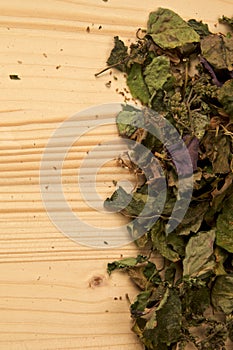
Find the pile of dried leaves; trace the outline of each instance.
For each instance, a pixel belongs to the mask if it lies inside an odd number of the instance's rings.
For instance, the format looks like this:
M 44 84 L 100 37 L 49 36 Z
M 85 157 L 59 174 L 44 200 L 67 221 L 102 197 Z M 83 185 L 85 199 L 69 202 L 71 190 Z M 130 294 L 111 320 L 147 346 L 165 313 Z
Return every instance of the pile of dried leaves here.
M 224 16 L 219 20 L 228 27 L 228 34 L 214 34 L 209 31 L 208 25 L 193 19 L 186 22 L 179 15 L 168 9 L 160 8 L 157 11 L 150 13 L 146 31 L 139 30 L 137 34 L 138 40 L 128 48 L 119 38 L 115 36 L 115 45 L 107 62 L 109 67 L 114 67 L 126 73 L 128 86 L 133 97 L 140 100 L 144 106 L 156 111 L 161 115 L 159 131 L 163 134 L 164 125 L 161 121 L 165 118 L 176 128 L 187 146 L 193 166 L 193 174 L 186 171 L 185 158 L 182 165 L 184 182 L 193 175 L 193 187 L 191 202 L 183 219 L 169 234 L 165 231 L 176 202 L 177 220 L 179 222 L 179 210 L 183 206 L 182 199 L 177 197 L 178 190 L 177 171 L 174 161 L 164 142 L 148 132 L 156 121 L 152 114 L 126 105 L 117 117 L 117 124 L 120 135 L 145 146 L 149 153 L 141 154 L 141 166 L 137 167 L 139 157 L 136 145 L 122 162 L 137 174 L 138 182 L 128 205 L 129 195 L 121 186 L 105 202 L 106 208 L 119 210 L 122 214 L 134 219 L 129 225 L 129 231 L 136 239 L 139 249 L 148 249 L 148 255 L 139 255 L 135 258 L 128 258 L 108 264 L 109 275 L 115 269 L 126 271 L 141 291 L 130 307 L 132 317 L 134 321 L 133 330 L 139 337 L 147 350 L 184 350 L 189 343 L 196 349 L 207 350 L 224 350 L 228 340 L 233 341 L 233 142 L 233 20 Z M 149 155 L 150 151 L 158 159 L 166 177 L 166 200 L 162 213 L 154 222 L 150 221 L 158 214 L 152 210 L 160 200 L 160 194 L 165 190 L 161 184 L 161 175 Z M 154 252 L 160 253 L 164 260 L 163 268 L 159 270 L 153 259 Z M 147 218 L 136 220 L 147 201 L 151 210 Z M 168 136 L 172 145 L 172 135 Z M 144 176 L 146 171 L 150 178 Z M 218 311 L 218 317 L 214 314 Z

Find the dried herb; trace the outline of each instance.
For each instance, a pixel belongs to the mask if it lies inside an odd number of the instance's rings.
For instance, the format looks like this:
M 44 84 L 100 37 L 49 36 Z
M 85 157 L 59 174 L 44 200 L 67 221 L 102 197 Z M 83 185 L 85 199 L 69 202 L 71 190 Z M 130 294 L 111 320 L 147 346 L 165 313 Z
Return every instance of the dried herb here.
M 110 210 L 114 209 L 133 220 L 128 225 L 129 234 L 135 239 L 139 249 L 143 249 L 143 254 L 135 258 L 127 258 L 107 264 L 109 275 L 115 270 L 127 271 L 132 281 L 139 287 L 140 292 L 129 308 L 134 322 L 133 331 L 138 335 L 146 350 L 181 350 L 191 343 L 194 349 L 203 350 L 224 350 L 228 340 L 233 341 L 233 161 L 233 36 L 229 35 L 211 33 L 206 23 L 192 19 L 187 22 L 171 10 L 160 8 L 156 11 L 150 13 L 146 30 L 140 32 L 140 38 L 128 48 L 119 38 L 115 37 L 115 45 L 107 62 L 108 66 L 126 72 L 128 86 L 133 97 L 139 99 L 144 107 L 140 109 L 125 105 L 117 117 L 116 122 L 120 136 L 136 141 L 122 160 L 136 174 L 136 186 L 132 193 L 128 193 L 120 186 L 105 202 L 105 207 Z M 165 263 L 161 271 L 157 268 L 154 256 L 159 253 Z M 182 211 L 190 192 L 190 180 L 193 186 L 189 205 L 184 216 Z M 232 19 L 224 16 L 219 21 L 232 30 Z M 186 145 L 189 154 L 191 165 L 184 156 L 185 149 L 182 144 Z M 190 68 L 197 60 L 196 71 L 192 74 Z M 221 314 L 218 320 L 214 315 L 216 309 Z M 173 129 L 167 127 L 169 121 Z M 174 130 L 180 135 L 178 139 Z

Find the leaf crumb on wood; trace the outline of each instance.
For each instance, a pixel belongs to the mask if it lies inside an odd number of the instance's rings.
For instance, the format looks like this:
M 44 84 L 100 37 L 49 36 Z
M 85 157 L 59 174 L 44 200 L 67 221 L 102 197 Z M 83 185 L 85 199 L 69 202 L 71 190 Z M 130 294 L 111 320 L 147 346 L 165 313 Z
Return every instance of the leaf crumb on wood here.
M 21 79 L 18 75 L 14 74 L 10 74 L 9 76 L 11 80 L 21 80 Z

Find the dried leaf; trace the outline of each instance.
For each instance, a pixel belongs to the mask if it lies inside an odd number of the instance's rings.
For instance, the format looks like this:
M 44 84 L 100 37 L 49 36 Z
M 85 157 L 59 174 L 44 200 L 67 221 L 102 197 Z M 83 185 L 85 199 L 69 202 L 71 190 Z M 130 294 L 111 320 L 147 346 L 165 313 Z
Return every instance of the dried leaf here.
M 115 36 L 114 39 L 114 48 L 113 48 L 107 61 L 107 63 L 109 66 L 114 65 L 118 65 L 115 67 L 121 71 L 125 71 L 126 69 L 126 67 L 124 63 L 122 63 L 126 58 L 128 55 L 128 48 L 124 43 L 122 40 L 120 40 L 118 36 Z
M 187 244 L 186 249 L 185 258 L 183 261 L 183 269 L 184 267 L 183 276 L 195 277 L 202 275 L 209 271 L 212 271 L 215 264 L 213 257 L 213 246 L 215 238 L 215 233 L 214 229 L 209 231 L 203 231 L 192 237 L 190 239 Z
M 228 69 L 229 71 L 233 71 L 233 37 L 229 38 L 214 34 L 204 37 L 201 41 L 201 51 L 204 58 L 216 69 L 220 70 L 224 69 Z
M 200 229 L 203 219 L 203 218 L 210 204 L 206 201 L 198 202 L 193 201 L 190 205 L 182 221 L 179 225 L 176 230 L 177 234 L 182 235 L 189 235 L 192 233 L 198 233 L 196 232 Z
M 131 108 L 128 106 L 123 106 L 123 109 L 117 116 L 116 122 L 118 129 L 119 134 L 124 137 L 130 137 L 136 132 L 138 128 L 142 128 L 144 125 L 144 119 L 143 115 L 141 111 L 136 109 L 137 108 Z
M 181 335 L 181 326 L 182 318 L 181 307 L 181 303 L 179 297 L 176 292 L 172 289 L 167 289 L 159 305 L 155 310 L 154 314 L 152 314 L 152 319 L 149 320 L 146 325 L 143 334 L 143 336 L 151 341 L 151 345 L 156 346 L 160 344 L 165 344 L 168 346 L 178 341 Z M 154 350 L 154 347 L 150 348 Z
M 159 46 L 164 49 L 173 49 L 179 47 L 185 46 L 187 44 L 199 42 L 200 38 L 196 31 L 195 31 L 176 13 L 169 9 L 160 8 L 156 11 L 150 13 L 149 18 L 147 25 L 147 31 L 150 35 L 155 43 Z
M 198 33 L 201 38 L 205 37 L 203 36 L 207 36 L 212 33 L 209 30 L 208 25 L 202 22 L 203 21 L 198 21 L 194 19 L 191 19 L 187 22 L 190 27 L 191 27 Z
M 212 303 L 216 310 L 220 310 L 224 312 L 225 314 L 229 314 L 233 312 L 233 275 L 225 275 L 221 276 L 216 277 L 214 285 L 212 289 L 211 298 Z
M 148 87 L 145 82 L 144 79 L 142 72 L 142 67 L 139 63 L 135 63 L 131 66 L 127 79 L 127 84 L 133 97 L 139 99 L 143 104 L 147 104 L 149 102 L 150 94 L 149 95 Z
M 233 253 L 233 195 L 231 194 L 228 199 L 225 200 L 224 203 L 222 211 L 219 215 L 217 220 L 216 241 L 217 245 L 223 248 L 227 251 L 231 253 Z
M 231 145 L 229 137 L 220 133 L 217 135 L 211 130 L 209 130 L 205 135 L 202 140 L 201 143 L 201 147 L 205 149 L 203 149 L 204 156 L 210 160 L 212 164 L 213 170 L 214 173 L 221 174 L 226 174 L 230 172 L 231 151 Z
M 231 29 L 232 31 L 233 29 L 233 17 L 231 18 L 228 17 L 223 15 L 219 20 L 220 23 L 227 24 Z
M 158 250 L 160 254 L 169 260 L 175 262 L 180 260 L 180 255 L 176 252 L 169 246 L 167 238 L 160 221 L 157 221 L 150 231 L 153 248 Z
M 117 269 L 124 269 L 136 266 L 138 264 L 144 263 L 147 259 L 147 257 L 140 255 L 138 255 L 137 258 L 130 257 L 119 260 L 108 264 L 108 266 L 107 270 L 109 274 L 113 273 L 111 272 Z
M 233 121 L 233 79 L 226 81 L 220 89 L 219 92 L 218 99 L 227 113 L 229 114 L 231 121 Z
M 165 84 L 169 85 L 170 89 L 172 87 L 175 80 L 175 79 L 171 73 L 170 67 L 170 63 L 169 59 L 165 56 L 158 56 L 153 59 L 151 63 L 147 66 L 144 73 L 145 75 L 145 81 L 148 87 L 150 94 L 152 95 L 157 91 L 161 89 L 163 89 Z

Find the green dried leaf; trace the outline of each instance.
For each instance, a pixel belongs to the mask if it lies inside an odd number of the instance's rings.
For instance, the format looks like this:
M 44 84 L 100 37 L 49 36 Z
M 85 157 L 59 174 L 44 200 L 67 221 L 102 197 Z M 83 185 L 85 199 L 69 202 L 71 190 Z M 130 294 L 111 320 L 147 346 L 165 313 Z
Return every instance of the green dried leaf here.
M 123 106 L 123 110 L 117 115 L 116 122 L 118 129 L 119 134 L 124 137 L 130 137 L 134 134 L 137 129 L 143 127 L 144 125 L 144 118 L 142 113 L 143 112 L 133 107 L 129 108 L 128 106 Z
M 184 46 L 191 43 L 196 43 L 200 41 L 200 38 L 196 31 L 191 28 L 178 14 L 169 9 L 160 8 L 156 11 L 150 13 L 149 18 L 147 25 L 147 32 L 152 38 L 155 43 L 159 46 L 164 49 L 172 49 Z
M 121 211 L 125 208 L 126 208 L 129 203 L 131 202 L 132 198 L 132 196 L 125 191 L 122 187 L 119 187 L 112 195 L 111 197 L 106 199 L 104 203 L 104 207 L 108 210 L 117 211 Z
M 219 92 L 218 99 L 227 113 L 229 114 L 231 121 L 233 121 L 233 79 L 229 79 L 231 80 L 226 81 L 220 89 Z
M 150 290 L 143 291 L 138 294 L 133 304 L 131 304 L 130 309 L 132 316 L 136 318 L 141 316 L 146 308 L 147 308 L 148 304 L 153 303 L 151 302 L 155 301 L 153 297 L 153 292 L 150 288 Z
M 204 135 L 206 131 L 206 128 L 210 121 L 208 116 L 203 114 L 196 111 L 192 113 L 192 124 L 194 133 L 196 137 L 200 140 L 201 140 Z
M 209 231 L 203 231 L 192 237 L 190 239 L 186 247 L 185 259 L 183 261 L 183 276 L 194 277 L 203 275 L 207 272 L 212 271 L 215 265 L 213 258 L 213 246 L 215 238 L 215 233 L 214 229 Z
M 169 346 L 173 343 L 177 342 L 180 338 L 181 334 L 181 328 L 182 318 L 181 307 L 181 303 L 180 299 L 175 290 L 171 289 L 167 289 L 159 305 L 152 314 L 152 318 L 147 321 L 143 334 L 143 337 L 151 342 L 152 347 L 149 348 L 154 350 L 154 346 L 158 346 L 160 344 L 165 344 Z
M 201 41 L 201 51 L 204 58 L 216 69 L 222 70 L 223 69 L 227 69 L 232 72 L 233 68 L 233 37 L 229 38 L 221 36 L 215 34 L 211 34 L 211 35 L 204 37 Z
M 142 67 L 139 63 L 135 63 L 131 66 L 127 79 L 127 84 L 133 97 L 138 99 L 144 104 L 148 104 L 150 96 L 147 85 L 145 83 L 144 78 L 142 72 Z
M 223 15 L 219 20 L 220 23 L 227 24 L 231 29 L 232 31 L 233 29 L 233 17 L 231 18 L 228 17 Z
M 201 38 L 205 37 L 203 36 L 207 36 L 212 33 L 209 30 L 208 25 L 202 22 L 203 21 L 198 21 L 194 19 L 191 19 L 187 21 L 188 25 L 196 31 Z
M 206 310 L 210 305 L 210 290 L 207 285 L 203 286 L 193 285 L 191 287 L 187 286 L 187 290 L 185 290 L 183 302 L 182 304 L 185 311 L 186 315 L 192 317 L 192 315 L 203 315 Z
M 233 195 L 230 195 L 229 198 L 224 201 L 224 203 L 222 211 L 219 215 L 217 220 L 216 241 L 217 245 L 223 248 L 227 251 L 231 253 L 233 253 Z
M 122 40 L 120 40 L 118 36 L 115 36 L 114 39 L 114 48 L 113 48 L 107 61 L 108 66 L 117 65 L 116 68 L 121 71 L 125 71 L 126 69 L 125 63 L 122 62 L 126 59 L 126 58 L 128 55 L 128 48 L 124 43 Z
M 191 203 L 182 221 L 179 225 L 176 230 L 177 234 L 182 235 L 188 235 L 191 233 L 198 233 L 196 232 L 200 229 L 203 219 L 203 218 L 209 206 L 209 204 L 206 200 L 201 202 L 195 202 Z
M 153 59 L 151 63 L 147 66 L 144 73 L 145 77 L 145 81 L 148 87 L 150 94 L 152 95 L 157 91 L 164 88 L 166 83 L 169 87 L 168 90 L 173 87 L 173 86 L 175 79 L 171 73 L 170 66 L 170 61 L 168 57 L 164 56 L 158 56 Z M 164 90 L 167 90 L 167 86 L 166 89 Z
M 153 245 L 153 248 L 158 250 L 160 254 L 169 260 L 175 262 L 180 260 L 180 255 L 176 252 L 169 246 L 167 238 L 160 220 L 158 220 L 152 228 L 150 232 L 151 236 L 151 240 Z
M 145 262 L 147 259 L 147 257 L 140 255 L 138 255 L 137 258 L 130 257 L 126 258 L 116 261 L 113 262 L 108 264 L 108 266 L 107 270 L 110 275 L 111 273 L 111 272 L 117 269 L 124 269 L 136 266 L 138 264 Z
M 161 279 L 158 271 L 155 264 L 149 261 L 147 261 L 147 262 L 142 265 L 144 266 L 136 266 L 131 267 L 128 269 L 128 273 L 131 279 L 137 286 L 143 290 L 150 289 L 154 286 L 156 286 L 160 284 L 161 283 Z
M 216 264 L 214 271 L 216 276 L 220 275 L 224 275 L 227 274 L 227 273 L 224 266 L 224 262 L 226 261 L 228 255 L 226 251 L 218 246 L 216 246 L 214 252 Z
M 225 314 L 229 314 L 233 312 L 233 275 L 225 275 L 221 276 L 216 277 L 214 285 L 212 289 L 211 298 L 212 303 L 216 310 L 220 310 L 224 312 Z

